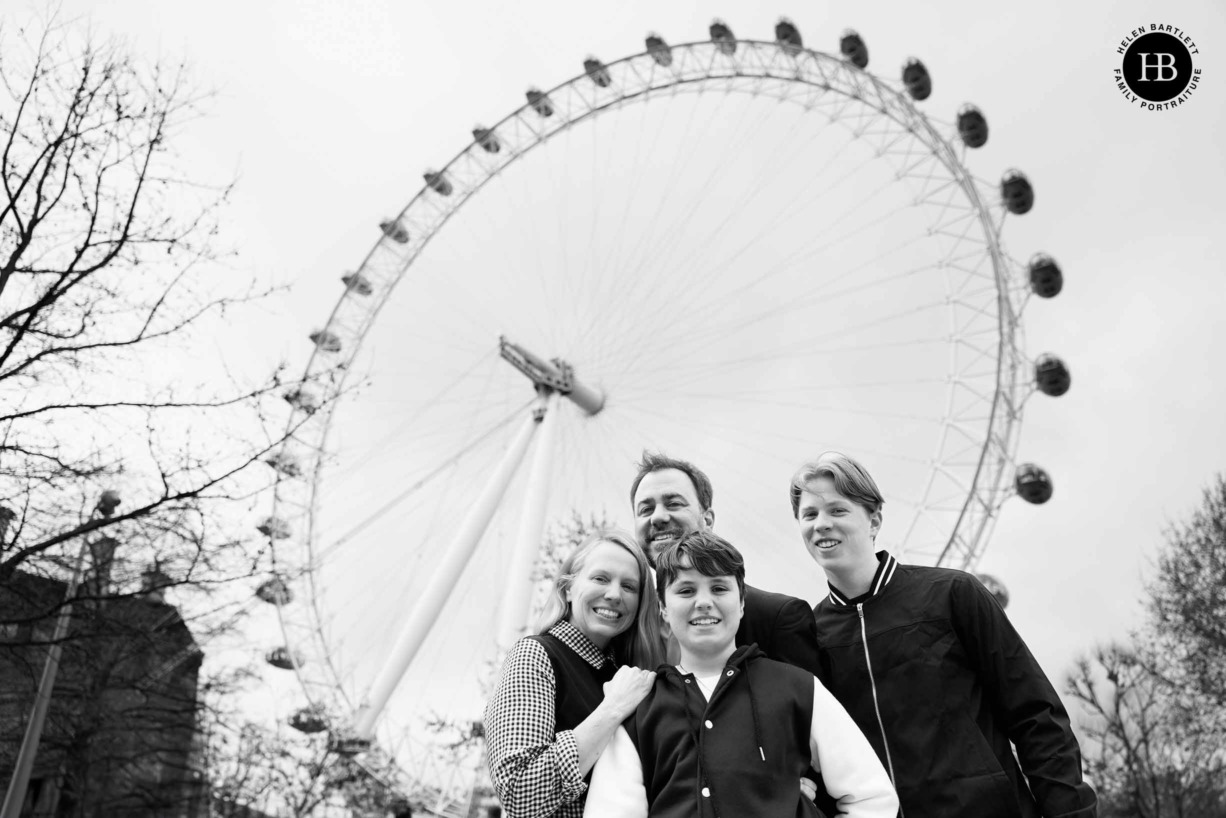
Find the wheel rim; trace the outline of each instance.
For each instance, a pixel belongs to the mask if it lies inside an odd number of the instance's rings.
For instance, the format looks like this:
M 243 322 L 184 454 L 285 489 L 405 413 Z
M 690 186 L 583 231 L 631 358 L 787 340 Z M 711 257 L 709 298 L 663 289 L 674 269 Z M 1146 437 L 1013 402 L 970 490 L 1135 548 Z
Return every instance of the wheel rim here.
M 347 289 L 323 328 L 340 343 L 338 353 L 318 347 L 302 378 L 329 398 L 345 387 L 350 372 L 364 370 L 361 355 L 377 316 L 441 231 L 482 188 L 530 163 L 539 148 L 608 111 L 668 95 L 699 98 L 712 91 L 785 101 L 830 119 L 855 136 L 848 145 L 869 146 L 912 195 L 940 207 L 924 212 L 937 243 L 948 233 L 938 257 L 947 300 L 949 366 L 933 454 L 920 460 L 919 498 L 892 540 L 895 548 L 914 560 L 971 568 L 982 552 L 999 506 L 1008 494 L 1006 473 L 1020 428 L 1021 369 L 1018 266 L 1002 252 L 997 202 L 963 167 L 960 155 L 898 88 L 826 54 L 804 50 L 792 57 L 774 43 L 739 41 L 731 58 L 709 42 L 672 47 L 673 66 L 662 67 L 646 52 L 609 65 L 610 85 L 603 89 L 583 74 L 546 92 L 554 112 L 543 118 L 528 104 L 493 127 L 502 149 L 493 155 L 474 142 L 440 171 L 452 188 L 445 197 L 428 182 L 394 221 L 409 233 L 405 244 L 386 234 L 355 272 L 372 287 L 369 296 Z M 657 382 L 638 370 L 635 383 L 616 384 L 614 351 L 588 356 L 567 344 L 579 330 L 557 331 L 552 338 L 527 337 L 521 326 L 517 339 L 546 357 L 561 355 L 608 388 L 613 429 L 602 432 L 573 412 L 565 413 L 560 460 L 581 456 L 615 464 L 614 473 L 589 480 L 591 491 L 555 491 L 554 512 L 581 497 L 601 496 L 611 518 L 625 523 L 624 498 L 639 449 L 660 448 L 710 470 L 716 486 L 717 527 L 762 565 L 772 557 L 753 544 L 755 513 L 737 507 L 782 503 L 788 471 L 818 453 L 791 428 L 770 430 L 796 443 L 789 467 L 785 456 L 775 456 L 770 492 L 730 499 L 723 450 L 736 449 L 711 416 L 719 396 L 694 391 L 710 382 L 694 374 L 689 393 L 703 407 L 705 435 L 688 438 L 684 422 L 651 432 L 652 407 L 635 406 L 636 396 L 664 391 L 676 369 L 656 370 Z M 324 609 L 326 575 L 321 567 L 364 534 L 378 534 L 375 522 L 341 526 L 324 518 L 324 497 L 339 484 L 327 476 L 338 413 L 330 406 L 312 415 L 300 429 L 294 452 L 309 479 L 279 479 L 274 516 L 286 520 L 294 535 L 275 541 L 279 573 L 300 578 L 307 592 L 279 608 L 287 642 L 307 657 L 298 671 L 308 698 L 334 712 L 350 712 L 360 694 L 329 633 L 337 611 Z M 468 387 L 491 399 L 481 410 L 466 414 L 449 443 L 421 459 L 422 468 L 399 476 L 406 486 L 436 480 L 449 452 L 489 457 L 499 446 L 498 430 L 530 401 L 528 382 L 511 377 L 494 353 L 494 328 L 485 354 L 474 349 L 449 379 L 434 374 L 426 393 L 444 398 Z M 721 293 L 739 312 L 752 306 L 754 289 L 788 280 L 788 272 L 766 274 Z M 684 350 L 692 357 L 701 344 L 717 345 L 723 307 L 711 298 L 695 306 L 712 324 Z M 806 559 L 792 537 L 771 533 L 772 548 L 791 551 L 782 566 Z M 776 322 L 801 311 L 794 305 L 751 313 L 757 322 Z M 851 454 L 883 457 L 888 447 L 856 441 Z M 730 372 L 727 352 L 700 362 L 711 372 Z M 470 589 L 499 580 L 496 568 L 468 578 Z M 666 305 L 685 295 L 675 286 L 659 296 Z M 497 535 L 480 552 L 494 566 Z M 907 413 L 881 413 L 878 421 L 904 423 Z M 610 297 L 618 294 L 607 279 L 594 290 Z M 881 282 L 906 279 L 906 269 L 881 276 Z M 737 420 L 724 420 L 723 429 L 743 435 Z M 876 390 L 871 379 L 841 381 Z M 804 401 L 804 371 L 794 393 Z M 887 515 L 900 503 L 887 493 Z M 429 561 L 424 551 L 416 564 L 424 571 Z M 665 310 L 653 313 L 659 321 L 671 317 Z M 451 607 L 464 604 L 463 588 Z M 384 492 L 384 503 L 400 492 Z

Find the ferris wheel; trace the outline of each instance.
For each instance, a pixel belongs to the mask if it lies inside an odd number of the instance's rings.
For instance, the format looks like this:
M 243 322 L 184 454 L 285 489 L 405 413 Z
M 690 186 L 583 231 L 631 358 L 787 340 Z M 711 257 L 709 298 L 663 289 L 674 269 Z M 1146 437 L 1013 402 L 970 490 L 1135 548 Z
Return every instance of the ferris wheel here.
M 539 581 L 533 567 L 542 542 L 577 515 L 629 526 L 629 484 L 643 449 L 693 460 L 713 478 L 717 529 L 744 552 L 753 584 L 815 599 L 821 585 L 796 536 L 785 491 L 793 469 L 822 450 L 841 449 L 866 462 L 887 493 L 882 543 L 907 561 L 975 569 L 1003 503 L 1013 494 L 1041 503 L 1052 493 L 1046 473 L 1016 460 L 1023 405 L 1035 390 L 1058 396 L 1069 388 L 1069 369 L 1054 355 L 1026 358 L 1020 320 L 1033 296 L 1052 297 L 1062 288 L 1060 267 L 1044 254 L 1017 263 L 1001 242 L 1006 221 L 1031 209 L 1035 191 L 1019 171 L 987 183 L 967 169 L 968 152 L 987 143 L 987 118 L 969 105 L 947 123 L 920 112 L 933 82 L 922 62 L 909 60 L 898 82 L 868 72 L 868 48 L 856 32 L 844 32 L 836 55 L 805 48 L 795 25 L 782 19 L 772 41 L 741 40 L 717 20 L 705 41 L 673 45 L 652 34 L 642 52 L 608 64 L 589 56 L 581 74 L 548 90 L 530 89 L 523 105 L 492 126 L 480 126 L 450 163 L 424 173 L 424 183 L 351 272 L 330 315 L 311 336 L 314 352 L 288 399 L 293 439 L 271 462 L 278 473 L 273 512 L 258 525 L 273 545 L 274 572 L 258 593 L 277 607 L 285 641 L 269 660 L 297 674 L 307 701 L 294 726 L 366 742 L 377 736 L 411 777 L 418 801 L 435 814 L 464 814 L 479 750 L 422 725 L 467 724 L 481 716 L 482 680 L 498 651 L 523 632 Z

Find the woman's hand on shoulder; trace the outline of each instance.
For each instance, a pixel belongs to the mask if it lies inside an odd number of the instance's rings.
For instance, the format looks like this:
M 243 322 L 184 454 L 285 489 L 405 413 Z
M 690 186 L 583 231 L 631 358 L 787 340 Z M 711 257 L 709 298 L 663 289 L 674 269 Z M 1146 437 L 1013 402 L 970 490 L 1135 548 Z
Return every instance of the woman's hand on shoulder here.
M 629 716 L 650 691 L 656 677 L 656 673 L 629 666 L 621 666 L 616 672 L 613 678 L 603 685 L 604 693 L 603 705 L 608 707 L 616 714 L 619 722 Z

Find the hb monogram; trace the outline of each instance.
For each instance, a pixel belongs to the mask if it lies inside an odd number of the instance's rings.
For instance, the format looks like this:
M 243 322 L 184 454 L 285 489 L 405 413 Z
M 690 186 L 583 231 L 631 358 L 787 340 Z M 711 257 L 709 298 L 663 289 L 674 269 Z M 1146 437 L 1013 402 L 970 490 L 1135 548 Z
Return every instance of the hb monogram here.
M 1141 63 L 1141 70 L 1140 81 L 1150 81 L 1148 74 L 1150 67 L 1156 69 L 1157 76 L 1153 78 L 1159 81 L 1170 81 L 1175 79 L 1178 73 L 1175 67 L 1175 55 L 1170 53 L 1140 53 Z M 1149 57 L 1157 58 L 1155 62 L 1151 63 Z M 1170 72 L 1168 77 L 1167 70 Z

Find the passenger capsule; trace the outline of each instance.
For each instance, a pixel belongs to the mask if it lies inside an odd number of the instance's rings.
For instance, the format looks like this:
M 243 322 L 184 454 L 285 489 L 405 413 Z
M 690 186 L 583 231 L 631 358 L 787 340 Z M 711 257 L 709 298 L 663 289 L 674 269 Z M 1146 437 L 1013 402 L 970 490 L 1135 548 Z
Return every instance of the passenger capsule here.
M 1043 504 L 1051 498 L 1053 491 L 1050 478 L 1046 472 L 1036 465 L 1027 463 L 1018 467 L 1015 478 L 1015 486 L 1018 493 L 1025 501 L 1034 504 Z
M 1063 279 L 1061 270 L 1054 260 L 1045 254 L 1036 254 L 1029 262 L 1030 285 L 1033 292 L 1043 298 L 1051 298 L 1060 293 L 1063 285 Z
M 299 477 L 302 473 L 302 467 L 298 458 L 289 452 L 282 450 L 269 456 L 265 461 L 269 465 L 276 471 L 281 474 L 288 477 Z
M 1035 378 L 1037 389 L 1047 395 L 1055 397 L 1064 395 L 1071 386 L 1071 374 L 1065 363 L 1058 357 L 1049 353 L 1039 356 L 1035 363 Z
M 351 272 L 342 276 L 342 280 L 346 287 L 346 290 L 357 295 L 364 296 L 369 296 L 373 291 L 373 287 L 368 279 L 357 272 Z
M 672 65 L 672 57 L 671 50 L 663 38 L 653 33 L 648 35 L 645 41 L 646 47 L 648 52 L 657 64 L 666 67 Z
M 869 61 L 868 50 L 866 45 L 858 33 L 848 28 L 843 34 L 840 41 L 840 51 L 844 58 L 862 70 L 867 67 Z
M 328 725 L 322 709 L 316 706 L 310 706 L 294 713 L 289 720 L 290 726 L 303 733 L 312 734 L 323 732 L 327 729 Z
M 443 172 L 428 171 L 422 175 L 428 186 L 437 193 L 443 196 L 449 196 L 453 191 L 453 185 Z
M 488 153 L 498 153 L 501 148 L 500 142 L 492 130 L 477 125 L 472 132 L 475 141 L 479 145 Z
M 278 605 L 288 604 L 293 598 L 292 592 L 286 583 L 278 576 L 267 580 L 257 587 L 256 597 L 267 603 Z
M 786 18 L 781 18 L 775 28 L 776 40 L 782 50 L 791 56 L 795 56 L 799 54 L 803 47 L 801 35 L 795 25 Z
M 273 539 L 288 539 L 291 535 L 291 529 L 288 523 L 280 517 L 274 516 L 269 516 L 260 522 L 256 527 L 257 531 Z
M 335 333 L 327 330 L 316 330 L 309 335 L 310 340 L 314 343 L 317 349 L 323 352 L 339 352 L 342 347 L 340 339 Z
M 399 221 L 393 220 L 386 220 L 380 223 L 380 228 L 385 236 L 400 244 L 406 244 L 409 240 L 410 236 L 407 230 Z
M 977 578 L 996 599 L 1002 609 L 1006 608 L 1009 602 L 1010 597 L 1007 589 L 1003 582 L 994 576 L 987 574 L 978 574 Z
M 597 86 L 603 88 L 608 87 L 611 83 L 611 76 L 606 66 L 599 60 L 594 57 L 589 57 L 584 62 L 584 66 L 585 72 Z
M 328 745 L 329 749 L 341 756 L 350 757 L 369 751 L 373 745 L 372 739 L 359 736 L 349 731 L 332 731 L 328 738 Z
M 1011 213 L 1018 215 L 1025 214 L 1032 209 L 1034 202 L 1034 193 L 1033 188 L 1024 174 L 1016 170 L 1010 170 L 1002 177 L 1001 186 L 1001 196 L 1007 210 Z
M 277 668 L 288 670 L 302 666 L 303 662 L 301 655 L 291 651 L 285 647 L 278 647 L 268 652 L 265 657 L 267 663 Z
M 905 64 L 902 71 L 902 81 L 911 97 L 919 102 L 925 100 L 930 96 L 932 87 L 930 74 L 922 62 L 912 57 Z
M 295 409 L 300 410 L 309 415 L 314 413 L 321 406 L 321 400 L 315 391 L 305 386 L 300 386 L 292 388 L 284 393 L 284 399 Z
M 717 19 L 711 24 L 709 29 L 711 40 L 720 52 L 726 55 L 731 56 L 735 53 L 737 45 L 736 40 L 731 30 L 723 21 Z
M 957 126 L 961 139 L 968 148 L 978 148 L 986 144 L 989 132 L 986 119 L 979 109 L 972 105 L 965 105 L 957 114 Z
M 547 94 L 537 89 L 533 88 L 526 91 L 526 97 L 531 107 L 542 117 L 548 117 L 553 115 L 554 111 L 553 103 Z

